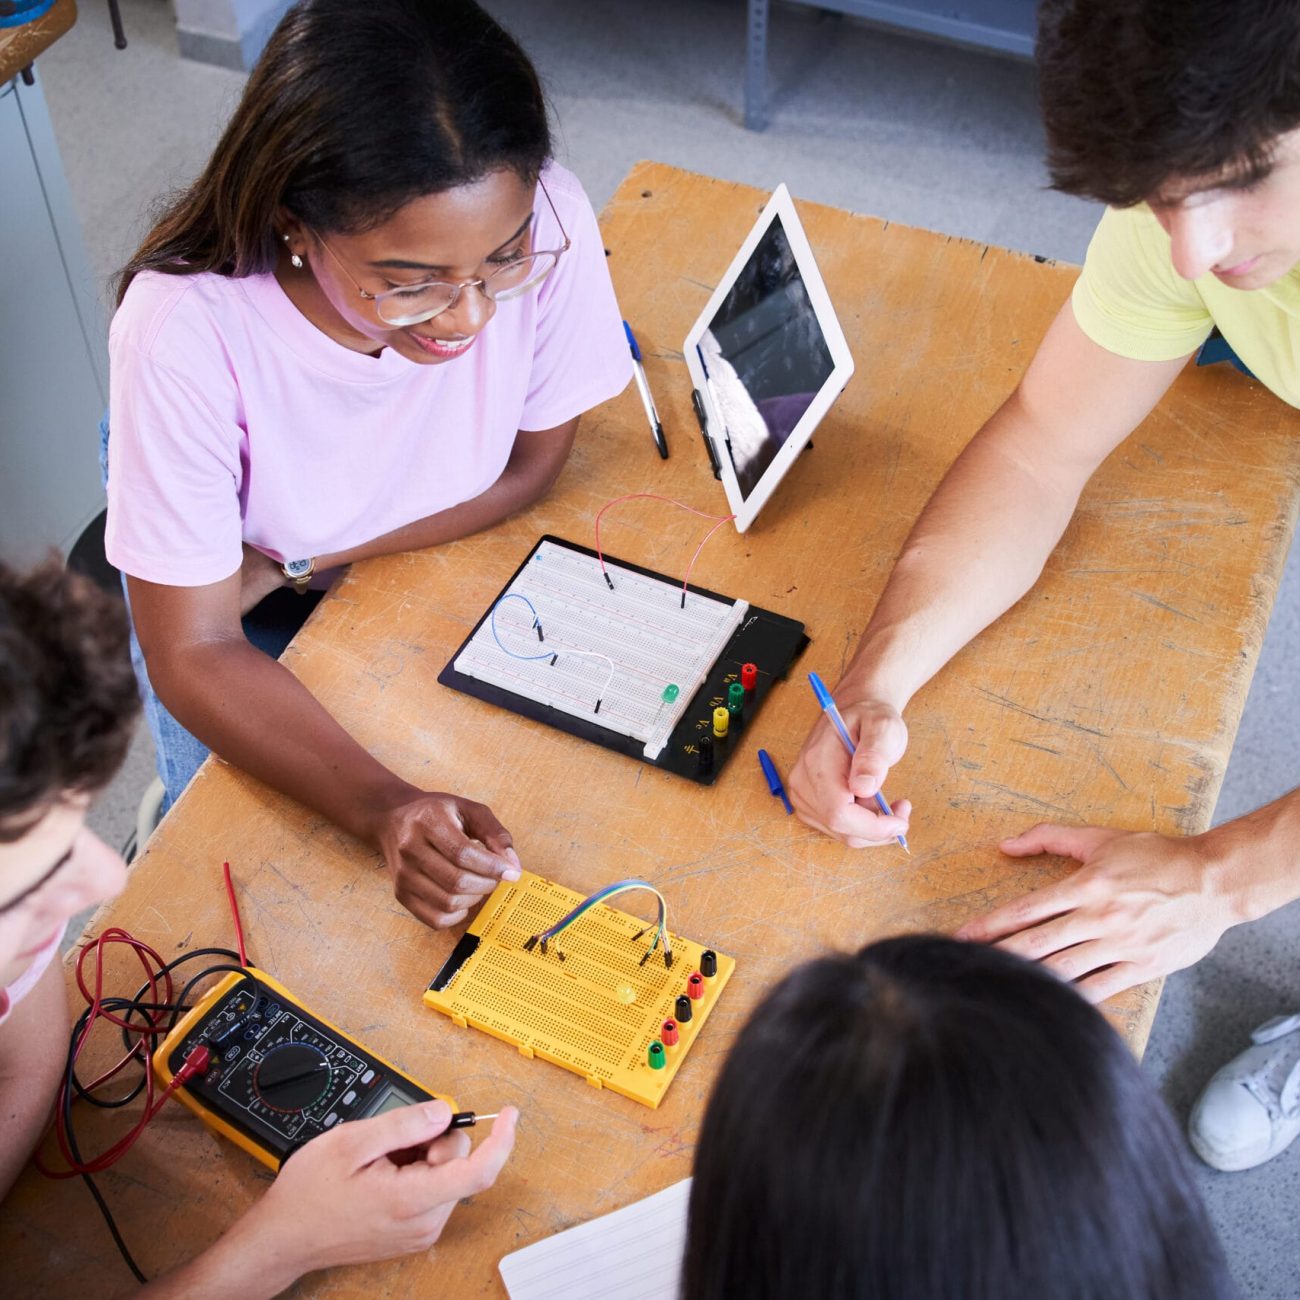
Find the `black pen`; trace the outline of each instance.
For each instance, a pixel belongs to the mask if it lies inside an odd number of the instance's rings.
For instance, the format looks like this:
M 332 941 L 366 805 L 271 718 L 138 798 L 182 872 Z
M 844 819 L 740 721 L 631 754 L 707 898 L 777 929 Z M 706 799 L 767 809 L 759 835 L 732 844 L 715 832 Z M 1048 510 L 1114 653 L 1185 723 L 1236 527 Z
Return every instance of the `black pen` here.
M 634 376 L 659 454 L 662 459 L 668 459 L 669 453 L 663 428 L 651 395 L 642 361 L 640 350 L 630 325 L 624 319 L 623 324 L 632 355 L 634 366 Z
M 692 403 L 709 459 L 714 479 L 720 479 L 720 464 L 708 432 L 708 423 L 699 390 L 692 388 Z

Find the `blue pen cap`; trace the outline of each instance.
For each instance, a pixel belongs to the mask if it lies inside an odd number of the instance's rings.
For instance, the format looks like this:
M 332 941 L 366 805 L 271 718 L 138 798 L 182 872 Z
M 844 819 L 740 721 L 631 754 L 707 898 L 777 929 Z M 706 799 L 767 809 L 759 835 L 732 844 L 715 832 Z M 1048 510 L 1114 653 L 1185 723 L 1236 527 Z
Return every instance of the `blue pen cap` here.
M 623 324 L 632 355 L 635 361 L 642 362 L 642 357 L 639 347 L 632 330 L 627 321 L 623 320 Z

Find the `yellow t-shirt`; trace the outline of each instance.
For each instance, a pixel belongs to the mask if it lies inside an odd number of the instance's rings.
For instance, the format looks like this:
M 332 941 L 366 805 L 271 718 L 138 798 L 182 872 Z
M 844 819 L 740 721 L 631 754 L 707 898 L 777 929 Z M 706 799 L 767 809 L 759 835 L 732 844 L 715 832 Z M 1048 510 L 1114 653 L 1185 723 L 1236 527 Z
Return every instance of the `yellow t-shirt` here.
M 1072 292 L 1072 306 L 1079 325 L 1092 340 L 1113 353 L 1136 360 L 1169 361 L 1193 353 L 1216 325 L 1242 361 L 1271 391 L 1291 405 L 1300 407 L 1300 266 L 1266 288 L 1251 290 L 1232 289 L 1210 273 L 1195 281 L 1183 280 L 1172 267 L 1169 239 L 1146 204 L 1129 209 L 1107 209 L 1090 243 L 1082 273 Z

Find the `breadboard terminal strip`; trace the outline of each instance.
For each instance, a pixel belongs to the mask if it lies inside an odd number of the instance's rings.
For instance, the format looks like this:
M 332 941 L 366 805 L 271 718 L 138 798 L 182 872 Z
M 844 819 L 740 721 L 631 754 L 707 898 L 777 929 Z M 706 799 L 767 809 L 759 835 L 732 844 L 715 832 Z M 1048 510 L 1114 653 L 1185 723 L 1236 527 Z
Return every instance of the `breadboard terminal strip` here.
M 478 1029 L 515 1046 L 524 1057 L 544 1059 L 582 1076 L 591 1086 L 612 1091 L 653 1108 L 660 1103 L 735 969 L 735 960 L 667 929 L 667 901 L 648 881 L 624 880 L 586 897 L 526 871 L 518 881 L 500 883 L 427 990 L 423 1001 L 461 1026 Z M 615 895 L 647 890 L 656 896 L 658 911 L 649 921 L 608 905 Z

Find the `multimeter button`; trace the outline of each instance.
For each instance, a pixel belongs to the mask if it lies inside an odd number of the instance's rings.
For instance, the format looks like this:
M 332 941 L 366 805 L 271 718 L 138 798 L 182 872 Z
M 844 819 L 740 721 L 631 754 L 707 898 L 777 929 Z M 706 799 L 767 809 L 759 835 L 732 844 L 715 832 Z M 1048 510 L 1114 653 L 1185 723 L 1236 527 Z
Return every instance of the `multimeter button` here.
M 266 1006 L 266 1016 L 273 1018 L 279 1014 L 281 1009 L 278 1003 L 272 1002 Z
M 369 1085 L 375 1079 L 375 1071 L 372 1069 L 367 1069 L 360 1078 L 359 1082 L 363 1085 Z
M 240 1055 L 241 1049 L 238 1045 L 234 1045 L 227 1050 L 224 1054 L 223 1059 L 227 1061 L 233 1061 Z
M 332 1112 L 326 1116 L 322 1122 L 322 1127 L 327 1129 L 331 1127 L 338 1121 L 339 1117 L 336 1112 Z
M 355 1090 L 349 1090 L 344 1096 L 340 1104 L 343 1106 L 350 1106 L 356 1099 L 357 1094 L 356 1094 Z

